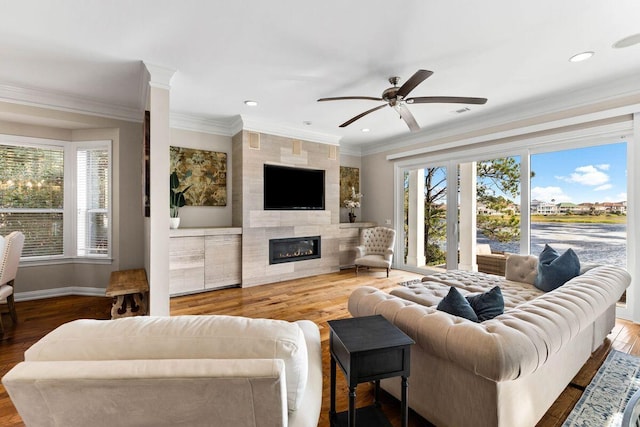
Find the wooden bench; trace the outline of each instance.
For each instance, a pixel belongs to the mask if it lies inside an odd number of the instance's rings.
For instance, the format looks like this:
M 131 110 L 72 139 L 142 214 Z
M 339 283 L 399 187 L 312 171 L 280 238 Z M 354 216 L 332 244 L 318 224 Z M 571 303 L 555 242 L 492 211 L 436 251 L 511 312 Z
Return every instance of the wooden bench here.
M 149 287 L 145 270 L 143 269 L 134 269 L 130 270 L 113 271 L 110 276 L 110 281 L 105 293 L 109 297 L 113 297 L 113 303 L 111 311 L 111 315 L 112 319 L 141 315 L 146 315 L 148 307 L 148 297 Z

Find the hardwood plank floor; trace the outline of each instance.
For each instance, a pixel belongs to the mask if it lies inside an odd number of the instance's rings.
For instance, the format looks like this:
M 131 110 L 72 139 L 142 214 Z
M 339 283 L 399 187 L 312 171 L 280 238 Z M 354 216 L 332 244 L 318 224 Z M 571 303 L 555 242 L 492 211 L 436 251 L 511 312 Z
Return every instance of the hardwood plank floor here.
M 249 288 L 232 288 L 173 298 L 171 304 L 171 315 L 198 314 L 221 314 L 282 319 L 290 321 L 305 319 L 313 320 L 319 327 L 322 341 L 324 386 L 322 411 L 319 426 L 328 427 L 329 389 L 329 356 L 328 341 L 329 337 L 328 320 L 349 317 L 346 303 L 351 292 L 358 287 L 368 285 L 387 291 L 396 286 L 398 282 L 420 277 L 416 274 L 392 269 L 389 279 L 380 271 L 363 272 L 357 278 L 352 269 L 335 273 Z M 68 296 L 16 303 L 20 323 L 13 325 L 8 315 L 3 318 L 6 331 L 4 338 L 0 342 L 0 376 L 4 375 L 10 368 L 23 359 L 23 352 L 52 329 L 66 322 L 80 318 L 108 319 L 110 315 L 111 299 L 104 297 Z M 594 354 L 537 425 L 541 427 L 556 427 L 560 426 L 581 395 L 583 387 L 588 384 L 611 348 L 640 356 L 640 325 L 618 319 L 616 326 L 603 345 Z M 4 389 L 0 385 L 0 425 L 8 427 L 24 425 Z M 383 409 L 395 427 L 400 425 L 398 402 L 382 392 Z M 340 371 L 337 377 L 337 410 L 347 409 L 348 388 Z M 357 406 L 369 404 L 373 401 L 373 390 L 369 384 L 361 384 L 358 388 Z M 410 411 L 409 422 L 410 427 L 431 426 L 428 422 Z

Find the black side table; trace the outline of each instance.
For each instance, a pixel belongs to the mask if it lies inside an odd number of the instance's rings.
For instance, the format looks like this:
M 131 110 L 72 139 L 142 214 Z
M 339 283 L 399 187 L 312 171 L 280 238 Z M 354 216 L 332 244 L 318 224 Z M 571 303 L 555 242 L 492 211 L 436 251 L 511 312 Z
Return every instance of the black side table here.
M 410 346 L 415 342 L 381 315 L 370 316 L 328 321 L 330 330 L 331 378 L 330 417 L 332 426 L 356 427 L 356 413 L 360 426 L 391 426 L 379 407 L 379 379 L 402 376 L 401 403 L 401 413 L 402 427 L 407 427 L 408 410 L 407 406 L 408 378 L 410 374 Z M 336 361 L 338 363 L 346 378 L 349 389 L 349 412 L 335 413 Z M 356 384 L 375 380 L 375 405 L 357 409 L 355 408 Z

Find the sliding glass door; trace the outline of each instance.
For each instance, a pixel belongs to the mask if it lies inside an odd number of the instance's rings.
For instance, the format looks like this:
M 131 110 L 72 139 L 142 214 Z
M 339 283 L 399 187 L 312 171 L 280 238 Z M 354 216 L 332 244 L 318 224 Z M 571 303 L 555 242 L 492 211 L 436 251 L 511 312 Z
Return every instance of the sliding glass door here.
M 416 268 L 427 267 L 444 267 L 447 261 L 448 235 L 447 231 L 448 181 L 448 168 L 444 165 L 435 165 L 431 166 L 410 169 L 403 171 L 403 256 L 403 265 Z

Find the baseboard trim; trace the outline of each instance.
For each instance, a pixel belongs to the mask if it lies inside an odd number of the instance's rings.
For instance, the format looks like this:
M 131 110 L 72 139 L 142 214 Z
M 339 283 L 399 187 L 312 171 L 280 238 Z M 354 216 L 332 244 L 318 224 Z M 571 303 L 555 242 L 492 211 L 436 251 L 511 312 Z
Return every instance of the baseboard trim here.
M 82 287 L 74 286 L 69 287 L 57 288 L 36 291 L 16 292 L 14 297 L 16 302 L 42 299 L 63 296 L 77 295 L 86 296 L 105 296 L 105 288 Z

